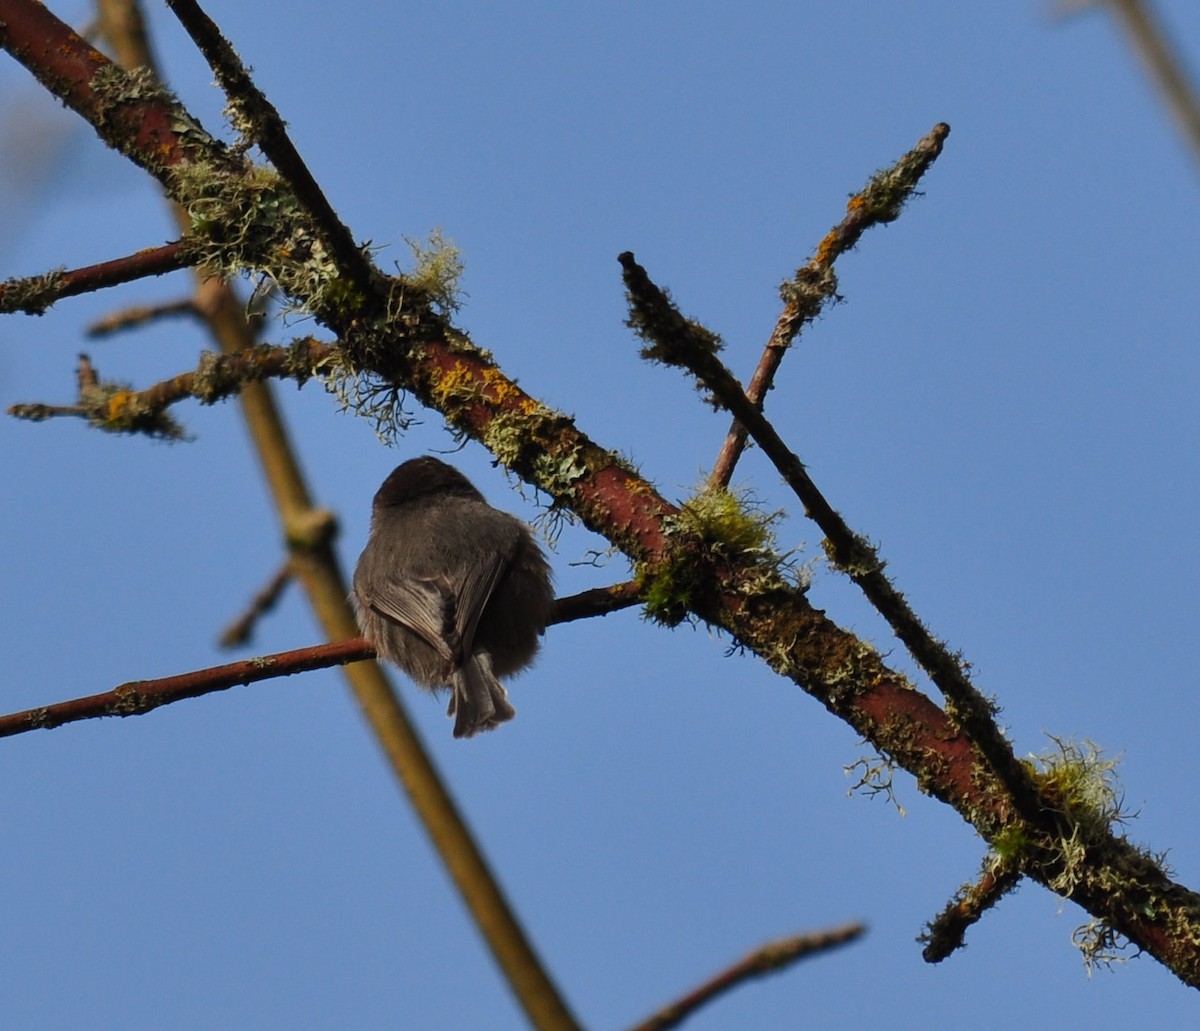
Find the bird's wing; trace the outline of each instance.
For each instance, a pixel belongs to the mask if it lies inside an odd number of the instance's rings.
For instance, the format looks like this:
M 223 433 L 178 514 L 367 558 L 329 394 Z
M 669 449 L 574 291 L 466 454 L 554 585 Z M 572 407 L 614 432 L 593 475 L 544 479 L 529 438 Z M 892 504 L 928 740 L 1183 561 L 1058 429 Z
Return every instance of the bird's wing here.
M 415 633 L 446 659 L 451 668 L 459 668 L 465 654 L 461 642 L 461 635 L 456 626 L 458 606 L 453 592 L 444 579 L 393 578 L 389 577 L 370 583 L 368 590 L 367 604 L 377 615 L 403 626 Z
M 458 584 L 456 611 L 454 615 L 454 624 L 461 642 L 463 656 L 472 655 L 476 631 L 481 617 L 495 589 L 511 563 L 520 544 L 520 528 L 514 525 L 508 540 L 488 554 L 485 560 L 470 564 Z

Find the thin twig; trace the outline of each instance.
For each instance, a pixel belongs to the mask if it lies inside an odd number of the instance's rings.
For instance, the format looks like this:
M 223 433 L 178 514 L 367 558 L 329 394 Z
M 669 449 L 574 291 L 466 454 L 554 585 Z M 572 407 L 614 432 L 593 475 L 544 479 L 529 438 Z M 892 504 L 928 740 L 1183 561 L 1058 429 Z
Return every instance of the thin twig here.
M 782 971 L 799 960 L 850 943 L 865 933 L 867 927 L 861 923 L 850 923 L 829 930 L 792 937 L 763 946 L 634 1027 L 629 1031 L 666 1031 L 677 1026 L 702 1006 L 747 980 Z
M 1054 822 L 1044 811 L 1027 769 L 1018 761 L 994 718 L 994 707 L 970 682 L 960 660 L 930 633 L 883 571 L 884 564 L 868 540 L 853 532 L 820 492 L 800 461 L 717 356 L 712 334 L 684 318 L 630 253 L 619 256 L 630 301 L 631 325 L 649 341 L 644 357 L 689 370 L 748 431 L 802 503 L 806 513 L 825 533 L 825 550 L 832 564 L 854 581 L 946 698 L 947 711 L 979 747 L 1011 796 L 1015 809 L 1036 827 L 1051 831 Z
M 146 681 L 131 681 L 106 692 L 64 701 L 0 717 L 0 738 L 39 729 L 52 729 L 71 722 L 100 717 L 140 715 L 167 704 L 265 680 L 374 658 L 375 648 L 363 638 L 351 638 L 341 641 L 313 646 Z M 637 603 L 635 584 L 629 583 L 584 592 L 557 600 L 551 625 L 602 614 Z M 292 576 L 290 563 L 282 568 L 260 598 L 285 584 Z
M 627 581 L 618 584 L 586 590 L 572 596 L 556 599 L 550 624 L 558 624 L 604 615 L 641 604 L 642 589 L 635 581 Z
M 1005 895 L 1017 887 L 1021 879 L 1019 870 L 996 863 L 995 857 L 989 857 L 983 872 L 977 881 L 963 886 L 949 904 L 930 924 L 918 940 L 924 944 L 923 957 L 928 963 L 939 963 L 965 944 L 965 932 Z
M 41 275 L 8 280 L 0 284 L 0 313 L 23 312 L 40 316 L 53 304 L 60 299 L 94 291 L 151 276 L 157 276 L 186 267 L 193 263 L 186 247 L 180 240 L 160 246 L 145 249 L 123 257 L 71 270 L 58 269 Z
M 218 640 L 219 646 L 226 649 L 237 647 L 249 643 L 253 636 L 254 629 L 259 619 L 274 608 L 286 587 L 294 579 L 290 559 L 281 565 L 264 588 L 255 594 L 246 610 L 233 621 L 221 634 Z
M 194 299 L 189 297 L 175 301 L 152 305 L 129 306 L 94 321 L 87 326 L 85 332 L 90 337 L 96 338 L 106 336 L 154 321 L 183 316 L 202 318 L 203 314 L 199 310 Z
M 832 267 L 839 256 L 853 247 L 868 228 L 894 220 L 924 174 L 940 154 L 950 129 L 946 123 L 939 123 L 893 166 L 875 174 L 864 188 L 849 199 L 845 218 L 827 233 L 812 258 L 780 287 L 785 304 L 746 390 L 747 396 L 756 407 L 761 407 L 784 355 L 805 324 L 815 319 L 830 300 L 837 296 L 837 278 Z M 745 446 L 747 433 L 745 427 L 735 420 L 732 424 L 710 475 L 710 484 L 727 488 Z
M 40 729 L 52 729 L 73 722 L 99 717 L 142 715 L 166 704 L 264 680 L 374 658 L 375 652 L 369 641 L 359 638 L 270 655 L 153 680 L 132 681 L 105 692 L 11 714 L 0 717 L 0 738 Z

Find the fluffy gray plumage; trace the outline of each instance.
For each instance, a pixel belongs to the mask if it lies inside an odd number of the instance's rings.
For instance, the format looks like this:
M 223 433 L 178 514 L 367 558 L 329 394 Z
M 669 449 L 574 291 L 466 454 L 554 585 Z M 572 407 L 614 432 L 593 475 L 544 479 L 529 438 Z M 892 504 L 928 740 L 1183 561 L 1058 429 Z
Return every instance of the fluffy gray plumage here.
M 358 562 L 353 579 L 353 597 L 362 634 L 374 644 L 379 655 L 403 669 L 417 684 L 432 689 L 450 687 L 455 737 L 467 737 L 511 719 L 516 714 L 498 677 L 516 674 L 533 660 L 554 603 L 549 565 L 523 522 L 493 508 L 459 471 L 435 458 L 422 456 L 399 465 L 375 494 L 368 542 Z

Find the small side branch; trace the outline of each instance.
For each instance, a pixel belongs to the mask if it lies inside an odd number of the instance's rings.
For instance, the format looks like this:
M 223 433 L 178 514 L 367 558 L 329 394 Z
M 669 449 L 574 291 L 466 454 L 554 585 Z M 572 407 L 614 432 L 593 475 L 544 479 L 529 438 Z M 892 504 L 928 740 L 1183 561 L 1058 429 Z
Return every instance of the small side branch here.
M 139 305 L 126 307 L 94 321 L 87 326 L 86 333 L 89 337 L 100 338 L 157 321 L 184 316 L 202 320 L 203 316 L 194 298 L 187 297 L 175 301 L 152 305 Z
M 280 566 L 267 585 L 254 596 L 246 610 L 221 633 L 218 643 L 223 648 L 230 649 L 246 644 L 252 639 L 255 627 L 261 617 L 272 610 L 278 602 L 285 588 L 294 578 L 290 560 Z
M 69 723 L 97 717 L 142 715 L 166 704 L 264 680 L 372 658 L 376 655 L 373 646 L 363 639 L 352 639 L 258 658 L 154 680 L 131 681 L 106 692 L 62 702 L 0 717 L 0 737 L 7 737 L 39 729 L 52 729 Z
M 837 296 L 837 278 L 832 267 L 839 256 L 853 247 L 868 228 L 895 220 L 925 173 L 940 154 L 951 129 L 946 123 L 939 123 L 892 167 L 876 173 L 862 190 L 849 199 L 846 217 L 825 236 L 811 259 L 779 288 L 785 305 L 745 392 L 753 404 L 759 406 L 772 386 L 776 372 L 786 352 L 805 324 L 814 320 L 829 301 Z M 727 488 L 746 443 L 747 429 L 734 420 L 710 476 L 710 484 Z
M 604 615 L 641 604 L 642 600 L 642 589 L 635 581 L 627 581 L 619 584 L 587 590 L 568 597 L 556 599 L 550 622 L 556 624 Z
M 629 1031 L 666 1031 L 677 1026 L 702 1006 L 747 980 L 781 971 L 801 959 L 850 943 L 865 933 L 866 925 L 859 923 L 850 923 L 833 929 L 789 938 L 763 946 L 634 1027 Z
M 73 406 L 55 406 L 38 403 L 21 403 L 10 406 L 6 411 L 13 417 L 36 421 L 58 416 L 72 416 L 84 418 L 97 428 L 116 433 L 142 433 L 169 439 L 180 439 L 185 435 L 165 414 L 171 405 L 188 398 L 195 398 L 203 404 L 212 404 L 241 392 L 245 385 L 271 378 L 293 379 L 301 386 L 311 377 L 320 362 L 330 354 L 333 346 L 310 338 L 300 338 L 289 347 L 262 345 L 231 354 L 204 352 L 196 371 L 181 374 L 141 391 L 116 383 L 97 382 L 87 389 L 81 388 L 79 403 Z
M 22 312 L 39 316 L 58 300 L 94 291 L 143 278 L 162 275 L 191 265 L 192 261 L 183 241 L 175 241 L 158 247 L 148 248 L 127 256 L 72 270 L 58 269 L 38 276 L 10 279 L 0 284 L 0 313 Z
M 956 896 L 930 924 L 927 930 L 917 940 L 924 945 L 923 958 L 930 963 L 939 963 L 965 944 L 965 932 L 1005 895 L 1016 888 L 1020 881 L 1020 872 L 998 862 L 990 856 L 978 881 L 962 886 Z

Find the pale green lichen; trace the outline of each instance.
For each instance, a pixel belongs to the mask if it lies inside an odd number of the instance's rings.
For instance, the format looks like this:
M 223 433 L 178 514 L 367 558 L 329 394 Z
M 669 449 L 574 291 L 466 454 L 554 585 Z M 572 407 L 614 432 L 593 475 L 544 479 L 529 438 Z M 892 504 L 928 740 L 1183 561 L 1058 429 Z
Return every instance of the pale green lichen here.
M 59 266 L 40 275 L 9 279 L 0 284 L 0 312 L 10 313 L 17 312 L 41 316 L 55 302 L 62 287 L 65 266 Z
M 1128 948 L 1130 943 L 1114 929 L 1102 921 L 1093 918 L 1086 923 L 1076 928 L 1072 935 L 1072 943 L 1079 949 L 1089 978 L 1097 968 L 1111 969 L 1115 964 L 1127 962 L 1130 957 L 1121 955 L 1121 952 Z
M 167 411 L 148 407 L 130 384 L 113 381 L 98 381 L 81 387 L 78 402 L 90 425 L 106 432 L 139 434 L 166 441 L 177 442 L 190 439 L 184 428 Z
M 871 798 L 882 796 L 884 800 L 892 805 L 902 817 L 907 815 L 904 807 L 899 802 L 894 791 L 894 777 L 897 764 L 893 758 L 877 754 L 858 758 L 855 762 L 844 767 L 844 773 L 848 776 L 854 775 L 858 778 L 847 791 L 847 795 L 862 793 Z
M 404 238 L 414 257 L 415 267 L 405 275 L 406 282 L 413 288 L 423 293 L 441 314 L 449 316 L 461 309 L 464 296 L 460 284 L 464 266 L 460 251 L 453 241 L 445 236 L 440 228 L 434 228 L 425 241 Z
M 334 398 L 342 412 L 351 411 L 372 421 L 377 438 L 386 446 L 392 446 L 401 434 L 417 421 L 413 413 L 405 408 L 406 392 L 396 384 L 383 380 L 375 374 L 358 368 L 344 347 L 333 347 L 327 356 L 311 367 L 313 374 Z

